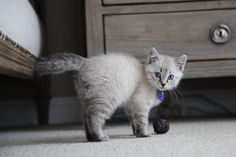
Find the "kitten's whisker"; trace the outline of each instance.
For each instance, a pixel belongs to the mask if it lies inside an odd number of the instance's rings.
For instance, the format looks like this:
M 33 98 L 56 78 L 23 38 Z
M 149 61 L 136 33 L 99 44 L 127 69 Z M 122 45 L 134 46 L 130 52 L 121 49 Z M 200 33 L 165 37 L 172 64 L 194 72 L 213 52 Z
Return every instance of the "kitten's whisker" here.
M 178 102 L 178 95 L 175 90 L 174 88 L 172 91 L 174 93 L 176 102 Z
M 177 87 L 177 88 L 174 89 L 176 93 L 177 93 L 181 96 L 183 96 L 183 91 Z
M 181 89 L 176 88 L 175 90 L 178 94 L 178 98 L 179 96 L 181 103 L 183 100 L 184 95 L 183 91 L 179 90 Z
M 171 91 L 166 91 L 169 93 L 171 101 L 175 98 L 174 97 Z

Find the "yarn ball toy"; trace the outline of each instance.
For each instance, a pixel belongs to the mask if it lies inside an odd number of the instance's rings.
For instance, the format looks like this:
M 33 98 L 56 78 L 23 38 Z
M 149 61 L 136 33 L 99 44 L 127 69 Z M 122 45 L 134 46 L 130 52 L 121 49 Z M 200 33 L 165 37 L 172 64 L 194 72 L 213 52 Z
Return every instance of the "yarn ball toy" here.
M 169 122 L 167 120 L 163 119 L 157 119 L 159 120 L 155 120 L 153 123 L 153 125 L 154 131 L 158 134 L 163 134 L 167 132 L 168 132 L 169 128 Z

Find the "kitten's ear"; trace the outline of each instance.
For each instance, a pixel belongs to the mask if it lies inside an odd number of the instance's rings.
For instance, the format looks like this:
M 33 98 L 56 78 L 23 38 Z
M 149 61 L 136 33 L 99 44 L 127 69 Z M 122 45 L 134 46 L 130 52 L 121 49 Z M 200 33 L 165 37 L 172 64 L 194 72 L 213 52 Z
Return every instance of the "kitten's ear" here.
M 154 47 L 151 47 L 148 57 L 148 61 L 150 65 L 151 64 L 154 62 L 156 62 L 160 60 L 160 56 L 157 51 Z
M 180 70 L 181 71 L 183 72 L 185 65 L 187 61 L 187 55 L 183 55 L 179 57 L 178 57 L 175 59 L 176 63 Z

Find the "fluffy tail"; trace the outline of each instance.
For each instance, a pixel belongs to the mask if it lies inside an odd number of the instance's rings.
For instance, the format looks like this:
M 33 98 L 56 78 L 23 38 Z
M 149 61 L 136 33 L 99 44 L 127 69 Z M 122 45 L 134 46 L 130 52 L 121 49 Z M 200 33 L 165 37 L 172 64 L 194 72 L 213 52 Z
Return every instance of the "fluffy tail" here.
M 48 74 L 54 75 L 62 73 L 69 71 L 75 71 L 80 69 L 83 64 L 84 64 L 86 59 L 78 55 L 73 54 L 69 53 L 59 53 L 46 58 L 40 58 L 38 62 L 36 64 L 34 68 L 36 75 L 42 76 L 43 75 L 50 75 Z

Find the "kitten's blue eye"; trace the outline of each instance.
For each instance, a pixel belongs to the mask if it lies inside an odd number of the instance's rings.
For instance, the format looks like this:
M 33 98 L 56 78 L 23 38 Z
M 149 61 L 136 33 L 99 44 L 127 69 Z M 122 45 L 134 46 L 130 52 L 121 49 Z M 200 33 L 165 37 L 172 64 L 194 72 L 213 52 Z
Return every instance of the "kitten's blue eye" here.
M 168 80 L 173 80 L 174 79 L 174 75 L 172 74 L 171 74 L 168 76 Z
M 161 77 L 161 73 L 159 72 L 155 72 L 155 76 L 156 78 L 160 78 Z

